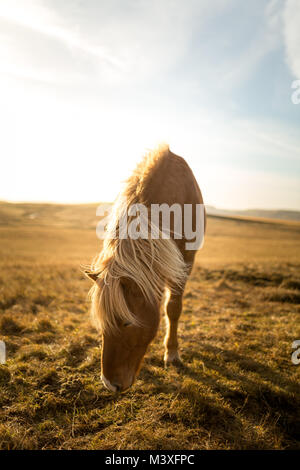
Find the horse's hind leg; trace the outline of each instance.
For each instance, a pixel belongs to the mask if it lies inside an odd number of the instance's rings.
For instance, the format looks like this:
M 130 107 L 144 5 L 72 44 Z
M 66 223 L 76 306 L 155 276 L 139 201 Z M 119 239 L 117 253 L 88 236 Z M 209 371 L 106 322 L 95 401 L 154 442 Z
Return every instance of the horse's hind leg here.
M 177 364 L 181 363 L 178 351 L 178 340 L 177 335 L 178 321 L 181 314 L 182 308 L 182 300 L 183 292 L 179 293 L 173 294 L 169 297 L 169 301 L 166 300 L 165 309 L 166 326 L 167 328 L 164 343 L 165 348 L 164 361 L 166 365 L 173 363 Z

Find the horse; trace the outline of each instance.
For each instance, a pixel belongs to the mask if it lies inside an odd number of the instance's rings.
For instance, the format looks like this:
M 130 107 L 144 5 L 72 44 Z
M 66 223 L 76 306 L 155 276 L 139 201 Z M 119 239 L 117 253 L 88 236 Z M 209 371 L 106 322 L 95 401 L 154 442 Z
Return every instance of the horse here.
M 166 366 L 170 364 L 180 364 L 177 334 L 178 322 L 182 309 L 182 300 L 186 282 L 191 272 L 198 247 L 193 245 L 187 250 L 187 236 L 176 233 L 175 226 L 185 221 L 184 214 L 170 211 L 170 226 L 169 235 L 165 232 L 160 216 L 159 223 L 150 220 L 150 207 L 182 209 L 186 206 L 192 208 L 192 225 L 195 230 L 195 211 L 198 206 L 204 207 L 201 191 L 191 169 L 183 158 L 171 152 L 166 144 L 148 152 L 143 158 L 126 182 L 123 190 L 115 201 L 106 230 L 102 250 L 85 273 L 94 282 L 90 292 L 92 320 L 102 336 L 101 377 L 104 387 L 113 392 L 123 392 L 132 386 L 140 370 L 142 362 L 148 347 L 156 335 L 160 321 L 161 313 L 165 313 L 166 325 L 164 361 Z M 143 225 L 156 236 L 143 235 L 129 237 L 120 226 L 125 217 L 127 224 Z M 130 210 L 135 206 L 146 208 L 146 215 L 136 223 L 137 211 Z M 204 215 L 194 233 L 205 230 L 206 218 L 204 208 Z

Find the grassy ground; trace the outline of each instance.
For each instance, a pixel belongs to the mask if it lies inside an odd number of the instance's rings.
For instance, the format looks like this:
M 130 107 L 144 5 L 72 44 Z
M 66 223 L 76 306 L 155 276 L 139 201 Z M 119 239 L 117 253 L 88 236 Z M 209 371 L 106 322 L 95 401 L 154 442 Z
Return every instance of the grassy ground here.
M 0 336 L 7 344 L 7 364 L 0 367 L 0 449 L 267 449 L 300 448 L 300 398 L 299 387 L 300 367 L 291 363 L 292 342 L 300 337 L 299 321 L 300 309 L 300 224 L 273 224 L 209 218 L 205 248 L 200 253 L 186 290 L 179 335 L 181 352 L 185 365 L 182 369 L 163 369 L 163 324 L 145 359 L 139 378 L 131 390 L 119 396 L 112 396 L 100 383 L 100 339 L 89 322 L 87 294 L 90 285 L 80 271 L 80 265 L 88 263 L 100 248 L 94 229 L 96 223 L 94 206 L 78 206 L 14 205 L 0 204 Z

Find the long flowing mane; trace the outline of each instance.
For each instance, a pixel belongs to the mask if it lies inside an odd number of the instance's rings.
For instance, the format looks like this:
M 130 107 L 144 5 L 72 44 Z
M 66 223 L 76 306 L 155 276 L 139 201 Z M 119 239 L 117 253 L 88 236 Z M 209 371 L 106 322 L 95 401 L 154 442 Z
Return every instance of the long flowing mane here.
M 128 279 L 135 282 L 146 300 L 154 305 L 160 305 L 166 287 L 175 290 L 185 282 L 186 276 L 186 267 L 181 254 L 173 240 L 162 238 L 159 229 L 155 227 L 159 234 L 159 238 L 155 239 L 151 237 L 134 239 L 119 237 L 120 227 L 120 220 L 125 214 L 127 218 L 128 208 L 133 204 L 141 203 L 146 204 L 145 197 L 145 189 L 151 187 L 151 181 L 160 170 L 163 160 L 169 157 L 169 148 L 165 146 L 157 149 L 146 154 L 127 181 L 123 190 L 115 202 L 106 233 L 101 253 L 93 263 L 90 270 L 96 281 L 90 292 L 92 317 L 96 326 L 103 332 L 117 331 L 119 322 L 127 322 L 138 325 L 138 320 L 130 310 L 126 302 L 122 279 Z M 147 223 L 150 231 L 152 227 L 150 217 L 147 217 Z

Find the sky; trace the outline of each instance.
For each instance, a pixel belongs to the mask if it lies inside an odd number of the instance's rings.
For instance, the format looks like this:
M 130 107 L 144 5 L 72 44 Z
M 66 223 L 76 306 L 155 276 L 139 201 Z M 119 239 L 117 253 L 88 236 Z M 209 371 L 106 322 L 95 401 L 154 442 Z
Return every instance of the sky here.
M 185 158 L 194 172 L 202 191 L 205 203 L 221 208 L 236 209 L 260 208 L 300 210 L 300 102 L 300 49 L 300 0 L 168 0 L 0 0 L 0 200 L 17 201 L 81 202 L 113 201 L 123 182 L 144 153 L 161 142 L 167 142 L 171 150 Z

